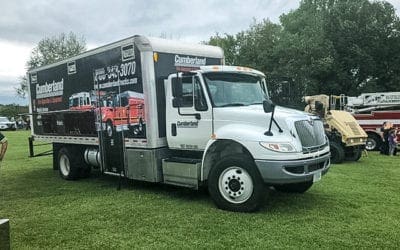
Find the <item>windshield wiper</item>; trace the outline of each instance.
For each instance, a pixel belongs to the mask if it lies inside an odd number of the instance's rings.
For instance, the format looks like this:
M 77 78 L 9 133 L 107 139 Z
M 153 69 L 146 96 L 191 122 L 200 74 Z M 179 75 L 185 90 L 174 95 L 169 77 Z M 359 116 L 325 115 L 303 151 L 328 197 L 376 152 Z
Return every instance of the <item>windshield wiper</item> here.
M 219 106 L 217 107 L 222 107 L 237 106 L 247 106 L 245 104 L 241 103 L 229 103 L 231 104 L 227 104 Z

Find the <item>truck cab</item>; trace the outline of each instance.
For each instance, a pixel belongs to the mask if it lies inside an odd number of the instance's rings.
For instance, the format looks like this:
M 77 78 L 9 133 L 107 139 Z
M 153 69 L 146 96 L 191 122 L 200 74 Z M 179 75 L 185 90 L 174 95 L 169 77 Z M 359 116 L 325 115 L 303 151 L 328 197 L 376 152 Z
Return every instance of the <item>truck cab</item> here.
M 200 173 L 202 181 L 207 181 L 210 193 L 219 207 L 230 210 L 241 211 L 251 210 L 260 204 L 256 202 L 262 195 L 261 187 L 265 184 L 282 191 L 297 192 L 301 193 L 306 191 L 328 171 L 330 163 L 329 144 L 320 118 L 300 111 L 274 106 L 269 100 L 265 75 L 257 70 L 243 67 L 227 66 L 202 66 L 199 70 L 183 73 L 170 75 L 166 83 L 167 140 L 169 149 L 184 152 L 199 152 L 202 156 Z

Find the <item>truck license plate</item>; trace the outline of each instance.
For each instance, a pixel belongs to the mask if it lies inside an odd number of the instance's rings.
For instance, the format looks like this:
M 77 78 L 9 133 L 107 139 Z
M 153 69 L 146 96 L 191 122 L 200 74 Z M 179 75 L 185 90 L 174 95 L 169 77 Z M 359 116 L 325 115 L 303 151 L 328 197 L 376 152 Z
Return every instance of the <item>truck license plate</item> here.
M 321 180 L 322 172 L 323 171 L 319 171 L 315 173 L 314 172 L 313 178 L 313 182 L 316 182 Z

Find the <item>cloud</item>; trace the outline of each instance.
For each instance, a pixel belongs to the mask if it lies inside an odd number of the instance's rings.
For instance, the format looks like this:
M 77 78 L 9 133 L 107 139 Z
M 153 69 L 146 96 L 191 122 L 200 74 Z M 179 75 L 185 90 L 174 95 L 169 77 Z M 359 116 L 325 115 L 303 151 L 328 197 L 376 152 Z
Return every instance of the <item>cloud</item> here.
M 0 40 L 0 53 L 1 57 L 0 64 L 0 77 L 17 77 L 21 75 L 25 74 L 25 63 L 28 59 L 33 46 L 28 46 L 24 44 L 16 44 L 11 42 Z
M 175 0 L 166 1 L 148 0 L 120 0 L 106 1 L 88 0 L 84 1 L 58 0 L 38 0 L 32 1 L 14 0 L 12 1 L 2 1 L 0 5 L 2 10 L 0 17 L 0 90 L 1 96 L 0 103 L 4 101 L 4 96 L 14 96 L 19 77 L 25 74 L 25 65 L 32 49 L 41 39 L 72 31 L 76 34 L 85 37 L 89 48 L 93 48 L 137 34 L 157 37 L 163 35 L 168 38 L 182 40 L 196 43 L 204 41 L 217 32 L 222 33 L 235 33 L 247 28 L 255 16 L 259 20 L 266 18 L 276 21 L 281 13 L 297 7 L 297 1 L 288 0 L 284 1 L 274 0 L 250 0 L 245 2 L 236 0 L 228 1 L 204 0 L 185 1 Z
M 289 0 L 285 1 L 271 0 L 250 0 L 245 2 L 236 0 L 228 1 L 205 0 L 201 1 L 186 1 L 172 0 L 168 1 L 142 0 L 125 0 L 103 1 L 90 0 L 82 1 L 73 1 L 61 0 L 57 1 L 45 0 L 29 1 L 16 0 L 12 1 L 3 1 L 2 6 L 2 13 L 0 20 L 1 39 L 34 44 L 44 37 L 71 31 L 84 36 L 92 43 L 106 43 L 136 34 L 159 36 L 161 33 L 177 37 L 197 37 L 198 41 L 205 40 L 215 32 L 226 33 L 233 33 L 247 28 L 254 17 L 258 19 L 268 18 L 277 22 L 280 14 L 298 6 L 298 2 Z
M 198 43 L 206 40 L 217 32 L 221 34 L 235 34 L 240 31 L 246 30 L 255 18 L 260 21 L 264 19 L 269 19 L 274 22 L 278 22 L 280 15 L 298 7 L 300 0 L 249 0 L 245 1 L 233 0 L 194 0 L 190 1 L 172 0 L 167 1 L 151 0 L 115 0 L 109 1 L 87 0 L 38 0 L 32 1 L 15 0 L 11 1 L 2 1 L 0 5 L 2 12 L 0 16 L 0 92 L 3 97 L 5 92 L 13 96 L 14 87 L 17 86 L 18 76 L 25 74 L 25 64 L 29 57 L 30 51 L 41 39 L 72 31 L 76 34 L 85 37 L 89 47 L 92 48 L 119 40 L 133 35 L 158 36 L 163 35 L 169 38 Z M 399 13 L 400 0 L 389 0 L 394 6 Z M 5 99 L 0 96 L 0 103 Z
M 28 104 L 28 100 L 27 99 L 23 99 L 17 96 L 16 93 L 15 88 L 19 86 L 18 81 L 18 79 L 15 79 L 11 77 L 0 77 L 0 104 L 10 104 L 14 103 L 22 105 L 26 105 Z

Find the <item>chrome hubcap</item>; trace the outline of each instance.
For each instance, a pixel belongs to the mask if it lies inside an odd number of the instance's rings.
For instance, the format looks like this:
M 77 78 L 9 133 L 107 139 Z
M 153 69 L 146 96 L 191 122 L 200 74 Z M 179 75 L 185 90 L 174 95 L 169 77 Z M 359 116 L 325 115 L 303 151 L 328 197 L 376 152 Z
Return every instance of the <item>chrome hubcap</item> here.
M 232 203 L 238 204 L 243 203 L 248 200 L 251 196 L 254 188 L 253 183 L 251 177 L 248 172 L 244 169 L 236 166 L 232 166 L 224 170 L 221 174 L 219 178 L 219 190 L 224 199 Z
M 365 149 L 366 148 L 367 150 L 371 150 L 375 149 L 376 145 L 377 145 L 375 140 L 371 139 L 372 138 L 367 138 Z

